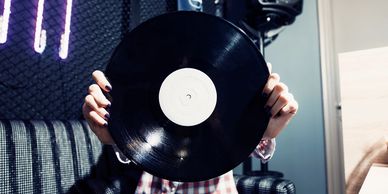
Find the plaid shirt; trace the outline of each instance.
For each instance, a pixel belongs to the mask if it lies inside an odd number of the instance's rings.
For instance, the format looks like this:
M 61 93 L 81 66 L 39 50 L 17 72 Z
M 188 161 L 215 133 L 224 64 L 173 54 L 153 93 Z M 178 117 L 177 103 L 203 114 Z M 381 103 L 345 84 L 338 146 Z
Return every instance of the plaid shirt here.
M 197 182 L 176 182 L 163 179 L 152 175 L 146 172 L 143 173 L 137 185 L 136 194 L 156 194 L 154 193 L 163 194 L 171 193 L 182 194 L 238 194 L 236 187 L 233 176 L 233 172 L 230 171 L 218 177 L 208 180 Z M 274 138 L 270 140 L 262 140 L 252 154 L 254 156 L 259 158 L 265 162 L 269 160 L 272 156 L 275 150 L 276 143 Z M 129 162 L 118 149 L 115 145 L 113 147 L 120 162 L 127 163 Z
M 234 182 L 232 170 L 225 174 L 215 178 L 209 180 L 198 182 L 175 182 L 159 178 L 152 175 L 144 171 L 139 182 L 135 194 L 153 194 L 157 193 L 164 194 L 170 193 L 185 194 L 233 194 L 238 193 Z

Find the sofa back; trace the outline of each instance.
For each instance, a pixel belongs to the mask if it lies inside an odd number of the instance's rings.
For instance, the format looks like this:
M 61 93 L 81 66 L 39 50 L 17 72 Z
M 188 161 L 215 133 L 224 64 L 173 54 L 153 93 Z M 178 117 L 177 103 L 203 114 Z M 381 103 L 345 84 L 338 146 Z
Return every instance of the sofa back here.
M 70 120 L 72 121 L 20 121 L 3 120 L 0 124 L 0 193 L 67 193 L 76 181 L 86 177 L 92 172 L 93 165 L 97 163 L 102 151 L 102 145 L 84 121 Z

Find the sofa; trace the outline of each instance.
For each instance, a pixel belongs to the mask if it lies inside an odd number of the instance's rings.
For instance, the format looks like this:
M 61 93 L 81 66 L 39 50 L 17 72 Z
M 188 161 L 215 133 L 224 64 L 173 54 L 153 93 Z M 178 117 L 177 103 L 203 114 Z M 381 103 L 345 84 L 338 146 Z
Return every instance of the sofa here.
M 0 193 L 121 193 L 129 193 L 134 192 L 121 185 L 130 184 L 134 185 L 138 182 L 134 177 L 138 176 L 141 170 L 134 166 L 127 166 L 118 162 L 110 146 L 103 146 L 84 120 L 1 120 L 0 125 Z M 235 175 L 235 179 L 239 193 L 245 193 L 249 194 L 260 193 L 295 193 L 295 186 L 291 181 L 279 178 L 267 177 L 256 177 L 240 175 Z

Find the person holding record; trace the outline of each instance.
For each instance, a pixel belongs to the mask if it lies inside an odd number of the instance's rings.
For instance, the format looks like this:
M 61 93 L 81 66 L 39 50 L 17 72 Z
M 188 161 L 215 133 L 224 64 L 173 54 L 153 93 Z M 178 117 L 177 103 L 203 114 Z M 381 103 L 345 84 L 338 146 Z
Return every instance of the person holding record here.
M 275 138 L 287 125 L 297 112 L 298 108 L 298 104 L 284 83 L 280 82 L 280 76 L 274 72 L 270 74 L 264 88 L 260 93 L 268 99 L 265 105 L 265 109 L 270 118 L 268 125 L 261 140 L 252 155 L 259 158 L 265 162 L 271 158 L 275 150 Z M 89 86 L 89 94 L 85 97 L 85 101 L 82 108 L 84 116 L 92 130 L 103 144 L 112 145 L 115 152 L 118 157 L 118 160 L 124 163 L 130 162 L 117 148 L 108 130 L 108 121 L 110 116 L 109 109 L 111 103 L 104 94 L 110 92 L 114 89 L 102 71 L 95 70 L 92 75 L 95 83 Z M 146 172 L 143 172 L 136 187 L 136 193 L 217 193 L 228 194 L 237 193 L 232 171 L 230 171 L 222 175 L 209 180 L 194 182 L 179 182 L 166 180 L 150 174 Z M 269 69 L 271 72 L 271 67 L 269 63 Z

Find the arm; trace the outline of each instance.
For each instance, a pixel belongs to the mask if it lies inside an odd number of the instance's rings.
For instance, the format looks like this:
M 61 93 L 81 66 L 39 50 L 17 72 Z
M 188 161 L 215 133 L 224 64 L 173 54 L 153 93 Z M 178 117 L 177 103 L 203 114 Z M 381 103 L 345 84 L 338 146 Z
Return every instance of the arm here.
M 280 77 L 277 73 L 272 73 L 269 77 L 267 82 L 262 92 L 263 96 L 268 99 L 265 105 L 265 109 L 270 117 L 269 123 L 267 128 L 264 134 L 262 139 L 252 154 L 254 156 L 260 159 L 264 162 L 268 162 L 272 157 L 276 148 L 276 144 L 275 137 L 279 134 L 282 129 L 286 127 L 289 122 L 294 116 L 298 109 L 298 104 L 291 93 L 289 93 L 288 88 L 284 83 L 280 82 Z M 271 67 L 269 64 L 269 70 Z

